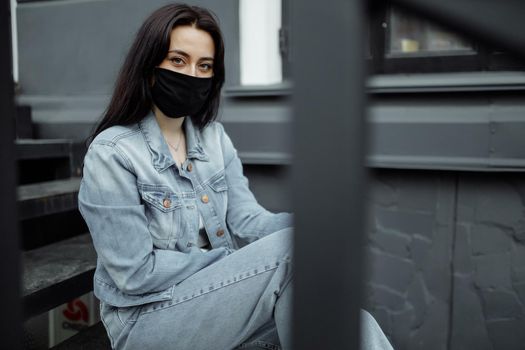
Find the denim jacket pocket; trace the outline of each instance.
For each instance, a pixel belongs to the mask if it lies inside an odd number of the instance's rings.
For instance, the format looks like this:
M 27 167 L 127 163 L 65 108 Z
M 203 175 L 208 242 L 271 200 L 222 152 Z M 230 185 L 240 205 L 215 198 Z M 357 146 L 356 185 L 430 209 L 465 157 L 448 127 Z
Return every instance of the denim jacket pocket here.
M 181 237 L 181 213 L 182 203 L 179 197 L 167 186 L 151 185 L 139 185 L 139 190 L 143 201 L 145 205 L 145 213 L 148 220 L 148 228 L 152 236 L 153 242 L 156 247 L 164 249 L 168 249 L 171 241 Z
M 214 191 L 219 192 L 226 191 L 228 188 L 227 181 L 226 183 L 225 175 L 223 171 L 222 171 L 211 177 L 208 181 L 209 185 Z
M 207 181 L 208 185 L 212 190 L 217 199 L 217 204 L 219 204 L 219 208 L 226 210 L 228 202 L 227 189 L 228 191 L 228 185 L 226 181 L 224 171 L 222 171 L 213 176 Z

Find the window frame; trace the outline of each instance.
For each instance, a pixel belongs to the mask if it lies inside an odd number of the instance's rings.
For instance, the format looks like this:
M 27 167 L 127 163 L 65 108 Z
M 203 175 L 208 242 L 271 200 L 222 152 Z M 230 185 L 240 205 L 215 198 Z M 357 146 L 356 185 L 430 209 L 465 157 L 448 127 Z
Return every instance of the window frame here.
M 371 58 L 367 58 L 371 74 L 401 74 L 424 73 L 443 73 L 497 71 L 525 71 L 525 63 L 518 60 L 508 53 L 497 49 L 491 49 L 481 46 L 478 42 L 473 42 L 472 51 L 447 51 L 431 53 L 411 54 L 388 54 L 389 33 L 392 13 L 392 7 L 378 9 L 372 9 L 370 24 L 370 48 Z

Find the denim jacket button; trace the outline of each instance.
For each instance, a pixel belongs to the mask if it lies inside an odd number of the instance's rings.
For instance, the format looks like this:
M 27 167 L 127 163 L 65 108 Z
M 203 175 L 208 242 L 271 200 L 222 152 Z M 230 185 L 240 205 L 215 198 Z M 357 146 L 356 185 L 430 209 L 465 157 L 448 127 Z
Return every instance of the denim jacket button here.
M 225 230 L 221 229 L 217 231 L 216 234 L 217 237 L 222 237 L 224 235 L 224 231 Z
M 187 171 L 191 172 L 193 167 L 192 164 L 193 163 L 189 163 L 187 166 Z
M 163 205 L 165 208 L 169 208 L 171 205 L 171 200 L 166 198 L 166 199 L 163 200 Z
M 209 201 L 209 199 L 207 195 L 206 194 L 201 197 L 201 201 L 204 203 L 208 203 Z

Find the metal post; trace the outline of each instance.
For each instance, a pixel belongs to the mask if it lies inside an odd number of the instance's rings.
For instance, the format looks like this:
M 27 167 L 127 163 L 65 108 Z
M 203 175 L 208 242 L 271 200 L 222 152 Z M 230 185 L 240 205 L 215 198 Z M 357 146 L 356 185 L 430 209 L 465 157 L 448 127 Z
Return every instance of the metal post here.
M 361 305 L 366 172 L 364 167 L 365 151 L 364 85 L 365 71 L 363 40 L 366 16 L 363 2 L 359 0 L 331 0 L 323 2 L 311 0 L 295 0 L 291 8 L 292 30 L 292 54 L 294 89 L 294 148 L 293 174 L 295 225 L 293 342 L 294 349 L 358 349 L 359 309 Z
M 0 312 L 0 325 L 2 329 L 1 348 L 10 349 L 21 349 L 21 323 L 20 272 L 19 263 L 20 258 L 17 229 L 16 181 L 13 132 L 14 124 L 14 88 L 12 70 L 11 41 L 10 6 L 8 1 L 0 1 L 0 164 L 2 168 L 0 179 L 0 222 L 2 226 L 2 231 L 0 235 L 0 274 L 3 286 L 0 290 L 0 302 L 2 306 L 2 312 Z

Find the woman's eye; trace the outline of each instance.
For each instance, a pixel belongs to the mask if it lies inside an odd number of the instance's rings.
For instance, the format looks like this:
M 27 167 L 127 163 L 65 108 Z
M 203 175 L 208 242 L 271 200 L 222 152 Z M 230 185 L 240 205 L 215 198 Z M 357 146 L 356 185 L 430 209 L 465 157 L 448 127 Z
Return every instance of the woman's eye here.
M 179 57 L 172 57 L 174 58 L 170 58 L 169 61 L 174 64 L 179 65 L 183 63 L 183 59 Z
M 212 69 L 212 65 L 210 64 L 201 64 L 200 66 L 202 71 L 210 71 Z

